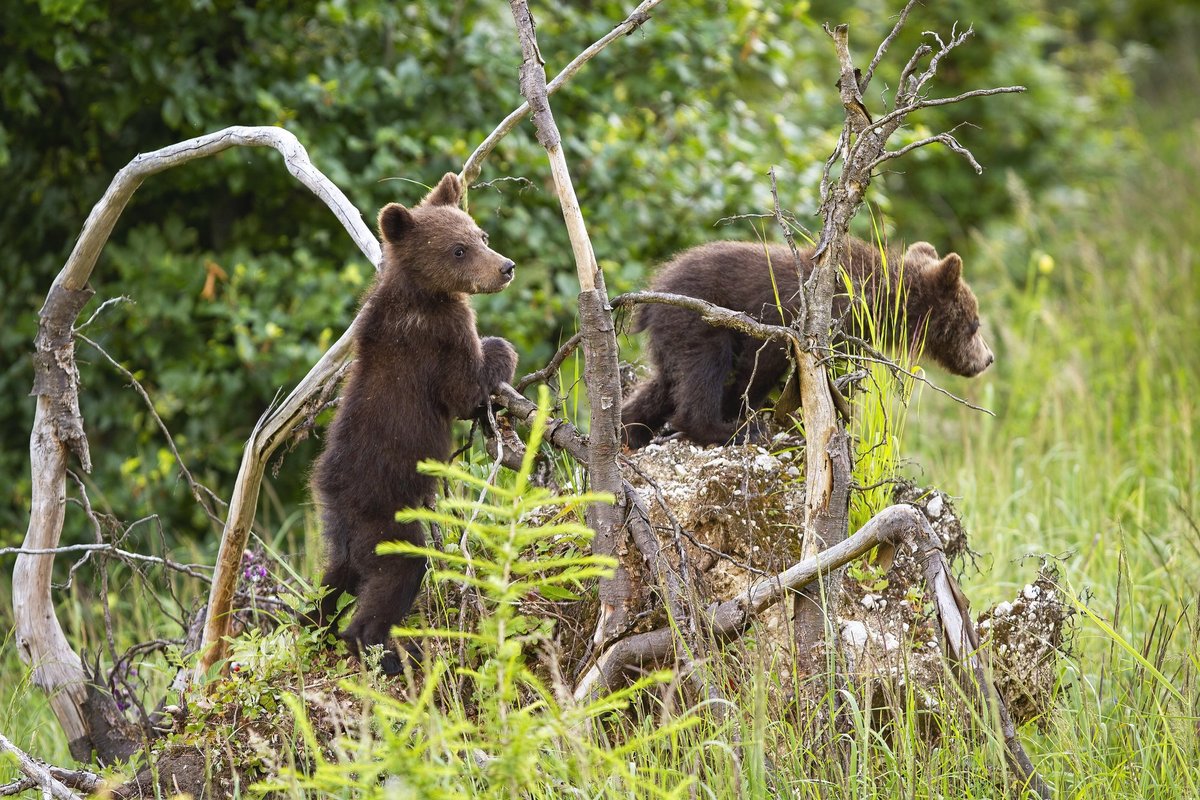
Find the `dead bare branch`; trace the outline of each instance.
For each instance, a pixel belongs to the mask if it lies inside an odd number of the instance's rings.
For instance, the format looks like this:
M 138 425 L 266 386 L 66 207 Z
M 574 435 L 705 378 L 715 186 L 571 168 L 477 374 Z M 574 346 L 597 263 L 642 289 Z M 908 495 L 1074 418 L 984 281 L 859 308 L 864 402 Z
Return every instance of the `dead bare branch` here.
M 2 734 L 0 734 L 0 753 L 7 753 L 14 757 L 17 768 L 33 783 L 27 786 L 21 781 L 3 787 L 6 793 L 11 788 L 13 793 L 37 787 L 42 788 L 43 796 L 57 800 L 78 800 L 79 796 L 58 777 L 74 776 L 77 788 L 89 794 L 93 792 L 100 786 L 101 780 L 99 776 L 81 771 L 70 771 L 51 768 L 37 761 L 16 746 Z
M 927 69 L 916 81 L 912 91 L 914 95 L 920 91 L 928 81 L 935 77 L 941 59 L 974 35 L 973 27 L 969 26 L 967 30 L 961 33 L 957 33 L 957 22 L 952 25 L 949 43 L 944 42 L 938 33 L 934 31 L 924 31 L 923 35 L 932 37 L 938 42 L 939 48 L 934 54 Z
M 579 345 L 583 339 L 583 332 L 576 332 L 565 342 L 559 348 L 546 366 L 523 377 L 515 384 L 515 388 L 518 392 L 522 392 L 531 385 L 547 381 L 556 374 L 564 361 Z
M 733 329 L 759 339 L 782 339 L 797 341 L 797 333 L 788 327 L 762 323 L 745 313 L 731 310 L 694 297 L 669 293 L 646 291 L 636 291 L 619 295 L 611 300 L 610 304 L 614 309 L 644 303 L 652 303 L 670 305 L 694 311 L 705 321 L 711 325 Z
M 878 65 L 903 27 L 912 8 L 917 4 L 918 0 L 908 0 L 889 34 L 882 40 L 866 71 L 859 82 L 859 93 L 865 93 Z
M 198 571 L 212 568 L 206 565 L 180 563 L 161 557 L 128 551 L 107 543 L 69 545 L 52 548 L 35 548 L 13 547 L 0 548 L 0 556 L 15 555 L 41 556 L 80 553 L 98 553 L 108 555 L 123 561 L 143 563 L 163 567 L 209 583 L 213 578 Z
M 896 109 L 876 119 L 871 127 L 877 138 L 883 137 L 885 143 L 899 126 L 899 122 L 912 113 L 921 109 L 955 104 L 971 98 L 1013 93 L 1021 93 L 1027 91 L 1025 86 L 1005 86 L 985 89 L 971 90 L 952 97 L 914 100 L 910 104 Z M 851 158 L 856 157 L 859 144 L 866 141 L 865 137 L 856 142 L 851 152 Z
M 983 168 L 977 161 L 971 151 L 960 144 L 954 137 L 951 132 L 944 132 L 939 134 L 915 141 L 896 150 L 885 152 L 871 163 L 870 169 L 873 170 L 886 161 L 900 157 L 916 149 L 937 143 L 941 143 L 953 152 L 962 156 L 972 167 L 977 174 L 982 174 Z
M 580 289 L 578 300 L 585 361 L 584 374 L 590 410 L 588 449 L 589 481 L 593 491 L 611 493 L 616 499 L 615 504 L 593 503 L 587 509 L 587 521 L 595 532 L 591 547 L 595 553 L 614 556 L 624 551 L 617 540 L 622 534 L 620 521 L 625 511 L 621 475 L 616 459 L 620 449 L 620 417 L 621 398 L 615 330 L 602 271 L 599 269 L 569 172 L 558 129 L 549 103 L 544 64 L 537 43 L 534 22 L 526 0 L 509 0 L 523 56 L 519 85 L 529 104 L 539 144 L 545 149 L 573 252 Z M 612 577 L 599 582 L 601 613 L 594 640 L 600 642 L 625 625 L 635 591 L 633 571 L 620 561 Z
M 622 36 L 629 35 L 651 18 L 651 11 L 663 0 L 644 0 L 627 17 L 607 34 L 580 53 L 552 80 L 547 84 L 547 95 L 553 95 L 588 62 L 614 41 Z M 460 172 L 460 178 L 465 186 L 471 185 L 479 176 L 483 163 L 502 139 L 510 133 L 530 112 L 530 105 L 527 101 L 507 116 L 484 140 L 468 158 Z
M 929 45 L 921 44 L 914 52 L 900 74 L 899 81 L 897 85 L 897 94 L 893 102 L 893 107 L 898 106 L 902 95 L 911 95 L 915 93 L 915 86 L 909 86 L 907 92 L 905 88 L 913 72 L 923 58 L 933 52 L 933 48 Z
M 120 303 L 132 303 L 136 302 L 132 298 L 123 295 L 116 297 L 107 299 L 98 306 L 84 323 L 74 327 L 73 332 L 77 334 L 85 328 L 89 326 L 105 311 L 110 307 Z
M 796 273 L 798 286 L 804 283 L 805 278 L 802 259 L 791 229 L 785 220 L 784 214 L 779 199 L 776 179 L 775 168 L 771 167 L 768 171 L 774 210 L 773 216 L 781 230 L 793 258 L 793 262 Z M 807 315 L 807 309 L 803 292 L 798 292 L 796 298 L 798 302 L 797 317 L 803 320 Z

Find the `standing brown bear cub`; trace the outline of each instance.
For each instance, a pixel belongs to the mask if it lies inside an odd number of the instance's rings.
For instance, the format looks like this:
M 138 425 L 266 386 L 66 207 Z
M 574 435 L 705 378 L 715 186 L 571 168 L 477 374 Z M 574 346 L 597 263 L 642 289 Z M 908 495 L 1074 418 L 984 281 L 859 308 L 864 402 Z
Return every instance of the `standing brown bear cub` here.
M 500 382 L 512 381 L 518 357 L 511 343 L 498 337 L 479 338 L 468 294 L 502 291 L 513 279 L 515 262 L 489 248 L 487 234 L 458 207 L 462 193 L 458 177 L 449 172 L 426 198 L 412 210 L 393 202 L 380 211 L 378 222 L 384 258 L 378 279 L 366 296 L 354 335 L 356 358 L 349 371 L 339 409 L 328 433 L 328 444 L 317 462 L 313 483 L 321 509 L 327 560 L 322 584 L 329 589 L 316 612 L 318 625 L 335 623 L 337 604 L 343 592 L 358 596 L 352 620 L 341 635 L 355 653 L 370 645 L 386 645 L 381 668 L 390 675 L 401 670 L 397 653 L 386 646 L 392 627 L 408 615 L 426 570 L 425 558 L 375 554 L 378 543 L 400 540 L 423 546 L 425 540 L 421 524 L 396 522 L 397 510 L 424 505 L 435 495 L 435 479 L 417 472 L 416 464 L 423 459 L 446 460 L 450 455 L 452 421 L 473 416 Z
M 657 373 L 638 387 L 621 411 L 625 444 L 634 449 L 645 446 L 666 422 L 698 444 L 726 444 L 738 433 L 740 411 L 760 407 L 788 369 L 785 347 L 777 342 L 766 343 L 730 329 L 710 326 L 691 310 L 656 304 L 640 307 L 633 330 L 648 332 L 648 351 Z M 892 331 L 883 344 L 924 343 L 923 353 L 956 375 L 975 376 L 991 364 L 994 356 L 981 335 L 977 300 L 962 278 L 962 259 L 954 252 L 941 259 L 931 244 L 916 242 L 900 257 L 890 253 L 885 262 L 877 248 L 859 240 L 851 240 L 846 267 L 856 297 L 864 303 L 866 314 L 848 314 L 844 320 L 849 333 L 865 340 L 867 314 L 881 321 L 900 300 L 904 324 L 901 330 L 885 324 L 879 328 Z M 775 325 L 790 325 L 797 312 L 798 281 L 791 252 L 786 246 L 726 241 L 703 245 L 681 253 L 662 268 L 653 283 L 654 290 L 699 298 Z M 835 321 L 850 307 L 847 293 L 835 295 L 833 314 Z M 813 270 L 812 249 L 800 253 L 806 277 Z

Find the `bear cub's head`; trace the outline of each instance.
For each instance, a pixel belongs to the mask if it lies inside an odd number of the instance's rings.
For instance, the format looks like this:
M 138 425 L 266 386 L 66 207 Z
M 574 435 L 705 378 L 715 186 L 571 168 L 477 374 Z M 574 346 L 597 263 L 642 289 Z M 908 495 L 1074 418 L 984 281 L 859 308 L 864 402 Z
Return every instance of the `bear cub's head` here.
M 925 329 L 924 353 L 950 371 L 969 378 L 978 375 L 994 362 L 994 355 L 981 334 L 978 304 L 974 294 L 962 277 L 963 262 L 958 254 L 952 253 L 941 259 L 933 246 L 926 242 L 919 242 L 910 246 L 904 256 L 903 268 L 910 297 L 909 308 L 910 320 L 916 311 L 916 322 L 927 322 Z
M 488 235 L 459 207 L 462 197 L 462 186 L 456 174 L 448 172 L 433 190 L 413 209 L 392 202 L 381 209 L 377 222 L 384 247 L 384 280 L 399 278 L 394 273 L 403 272 L 405 278 L 425 292 L 441 295 L 491 293 L 504 289 L 514 279 L 515 262 L 488 247 Z

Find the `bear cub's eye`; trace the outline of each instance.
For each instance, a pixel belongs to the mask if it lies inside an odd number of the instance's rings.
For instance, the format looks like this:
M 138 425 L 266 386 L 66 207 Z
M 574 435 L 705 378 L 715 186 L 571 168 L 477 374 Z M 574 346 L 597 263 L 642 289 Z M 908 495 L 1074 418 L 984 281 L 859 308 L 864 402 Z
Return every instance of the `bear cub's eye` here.
M 455 258 L 460 259 L 464 258 L 466 253 L 465 247 L 461 245 L 457 245 L 454 250 L 454 254 Z
M 977 319 L 971 323 L 969 327 L 969 332 L 974 335 L 980 328 L 980 321 Z
M 489 242 L 489 234 L 485 231 L 481 231 L 482 242 L 486 246 Z

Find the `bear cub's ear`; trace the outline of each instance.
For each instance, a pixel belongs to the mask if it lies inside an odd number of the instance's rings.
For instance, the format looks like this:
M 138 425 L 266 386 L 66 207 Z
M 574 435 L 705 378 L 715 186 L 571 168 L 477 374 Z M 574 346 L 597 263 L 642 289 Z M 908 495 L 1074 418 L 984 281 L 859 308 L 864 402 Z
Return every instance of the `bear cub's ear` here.
M 442 178 L 438 184 L 421 203 L 421 205 L 447 205 L 456 206 L 461 203 L 462 195 L 462 185 L 456 173 L 448 172 Z
M 939 257 L 934 246 L 927 242 L 921 241 L 911 244 L 905 252 L 903 260 L 909 265 L 913 265 L 926 262 L 930 260 L 937 260 Z
M 939 281 L 944 287 L 951 288 L 957 286 L 961 278 L 963 263 L 961 257 L 956 253 L 949 254 L 936 265 L 934 269 Z
M 378 218 L 378 228 L 381 236 L 385 242 L 396 243 L 402 240 L 407 233 L 415 227 L 415 221 L 410 211 L 402 205 L 395 203 L 389 203 L 381 209 Z

